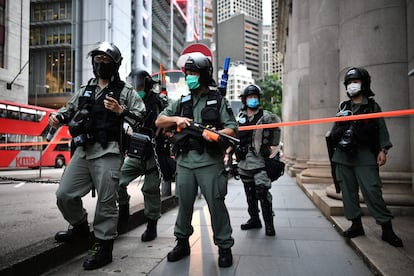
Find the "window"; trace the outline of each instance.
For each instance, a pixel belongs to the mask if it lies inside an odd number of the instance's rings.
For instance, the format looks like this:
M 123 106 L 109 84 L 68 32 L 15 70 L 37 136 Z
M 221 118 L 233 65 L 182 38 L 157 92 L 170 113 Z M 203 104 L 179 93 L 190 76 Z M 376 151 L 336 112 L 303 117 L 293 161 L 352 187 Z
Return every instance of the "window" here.
M 142 23 L 144 28 L 147 28 L 147 19 L 144 17 L 143 16 Z
M 148 44 L 147 39 L 148 41 L 147 37 L 143 36 L 142 41 L 144 47 L 147 48 L 148 48 Z

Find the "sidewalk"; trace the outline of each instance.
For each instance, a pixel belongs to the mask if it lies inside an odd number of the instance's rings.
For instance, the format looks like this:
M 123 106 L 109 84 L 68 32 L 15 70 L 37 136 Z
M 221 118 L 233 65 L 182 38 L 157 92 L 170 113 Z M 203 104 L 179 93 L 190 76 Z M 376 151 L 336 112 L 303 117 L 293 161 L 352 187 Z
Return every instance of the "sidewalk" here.
M 286 174 L 273 184 L 272 190 L 275 218 L 276 237 L 266 237 L 263 229 L 244 231 L 240 230 L 240 225 L 248 219 L 246 199 L 241 181 L 232 179 L 229 183 L 226 201 L 230 214 L 235 244 L 232 249 L 234 260 L 233 266 L 229 268 L 219 268 L 217 263 L 218 249 L 213 243 L 209 213 L 204 199 L 196 199 L 193 218 L 194 234 L 190 237 L 191 255 L 175 263 L 166 262 L 167 253 L 176 245 L 173 230 L 178 208 L 174 208 L 164 213 L 158 223 L 158 238 L 148 243 L 142 243 L 140 237 L 146 227 L 142 225 L 125 234 L 121 235 L 115 242 L 112 263 L 100 269 L 93 271 L 84 271 L 82 265 L 85 253 L 43 275 L 175 275 L 298 275 L 374 275 L 362 259 L 340 235 L 335 228 L 296 184 L 292 178 Z M 385 244 L 386 249 L 392 248 Z

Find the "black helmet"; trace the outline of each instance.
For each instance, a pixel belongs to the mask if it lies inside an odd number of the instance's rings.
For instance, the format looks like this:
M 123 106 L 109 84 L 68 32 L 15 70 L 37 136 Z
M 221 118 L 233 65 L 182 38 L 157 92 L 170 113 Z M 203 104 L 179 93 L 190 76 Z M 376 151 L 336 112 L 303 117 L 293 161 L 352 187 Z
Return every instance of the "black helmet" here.
M 240 96 L 243 98 L 245 98 L 250 95 L 254 95 L 253 94 L 260 96 L 259 97 L 263 95 L 263 94 L 260 87 L 254 84 L 250 84 L 244 87 Z
M 200 73 L 200 76 L 199 81 L 201 86 L 208 86 L 213 83 L 212 82 L 212 78 L 213 70 L 212 64 L 209 58 L 203 55 L 199 55 L 195 56 L 196 55 L 188 57 L 188 58 L 185 63 L 184 67 L 185 71 L 189 71 L 196 72 Z
M 88 56 L 94 57 L 94 56 L 99 54 L 102 53 L 106 54 L 111 57 L 118 66 L 119 67 L 121 63 L 122 59 L 121 53 L 119 49 L 112 43 L 107 42 L 105 41 L 106 42 L 101 42 L 97 44 L 97 46 L 88 53 Z
M 260 101 L 260 98 L 263 94 L 260 87 L 254 84 L 250 84 L 246 86 L 245 86 L 242 91 L 240 96 L 243 104 L 245 105 L 246 103 L 246 97 L 253 94 L 258 96 Z
M 92 57 L 91 63 L 92 63 L 94 75 L 97 77 L 105 79 L 110 79 L 113 77 L 118 80 L 119 78 L 118 70 L 121 64 L 122 58 L 121 54 L 118 48 L 114 44 L 107 42 L 101 42 L 87 54 Z M 100 55 L 104 54 L 110 57 L 114 61 L 109 63 L 99 62 L 95 61 L 95 56 Z
M 374 96 L 375 95 L 371 89 L 370 87 L 371 83 L 371 78 L 367 70 L 361 67 L 353 67 L 349 69 L 348 69 L 344 77 L 344 84 L 345 88 L 346 88 L 350 80 L 356 80 L 354 79 L 361 80 L 362 82 L 361 89 L 362 93 L 368 97 Z
M 137 89 L 140 87 L 144 87 L 144 91 L 148 93 L 149 92 L 150 92 L 153 87 L 154 83 L 155 83 L 148 72 L 144 70 L 137 68 L 131 71 L 127 78 L 128 82 L 132 84 L 135 89 Z

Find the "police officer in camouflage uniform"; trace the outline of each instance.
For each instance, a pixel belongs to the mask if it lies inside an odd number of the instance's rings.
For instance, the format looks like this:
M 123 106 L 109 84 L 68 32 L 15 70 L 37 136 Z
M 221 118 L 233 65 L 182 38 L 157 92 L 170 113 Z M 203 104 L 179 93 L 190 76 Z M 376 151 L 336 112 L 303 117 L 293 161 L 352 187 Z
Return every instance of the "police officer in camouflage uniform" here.
M 232 257 L 231 248 L 234 244 L 228 211 L 224 202 L 227 191 L 227 177 L 224 167 L 224 148 L 218 143 L 213 141 L 205 134 L 194 135 L 186 133 L 186 128 L 190 126 L 192 122 L 200 123 L 214 127 L 220 132 L 232 136 L 236 136 L 237 124 L 230 106 L 217 90 L 210 90 L 209 85 L 213 83 L 212 74 L 213 69 L 210 60 L 202 54 L 189 56 L 185 64 L 186 81 L 191 93 L 169 104 L 160 114 L 156 122 L 157 127 L 168 128 L 179 128 L 184 135 L 183 139 L 175 144 L 177 152 L 176 196 L 179 202 L 179 209 L 174 231 L 178 243 L 173 250 L 168 253 L 167 259 L 171 262 L 177 261 L 190 254 L 189 238 L 193 232 L 193 228 L 191 224 L 194 204 L 199 187 L 208 204 L 212 225 L 214 242 L 219 248 L 219 256 L 218 263 L 220 267 L 228 267 L 232 265 Z
M 144 213 L 147 219 L 147 230 L 142 234 L 141 239 L 144 243 L 155 239 L 157 235 L 157 220 L 161 217 L 160 177 L 156 162 L 154 153 L 152 152 L 145 158 L 141 159 L 127 156 L 125 159 L 121 169 L 121 175 L 119 192 L 119 231 L 124 231 L 128 221 L 129 213 L 129 201 L 130 197 L 127 191 L 128 184 L 134 179 L 141 175 L 145 175 L 144 182 L 141 189 L 144 196 Z M 157 136 L 157 146 L 162 147 L 163 140 L 162 133 L 158 133 L 155 125 L 155 121 L 159 113 L 167 105 L 168 101 L 165 95 L 160 95 L 152 91 L 154 82 L 149 73 L 144 70 L 138 69 L 134 69 L 128 77 L 129 82 L 133 85 L 139 95 L 144 101 L 147 112 L 142 125 L 136 131 L 143 132 L 153 138 Z M 163 153 L 161 148 L 156 156 L 160 157 Z
M 259 217 L 259 211 L 258 202 L 260 201 L 263 219 L 265 224 L 265 234 L 268 236 L 275 236 L 275 232 L 273 220 L 272 196 L 269 190 L 271 187 L 271 181 L 266 171 L 265 164 L 265 158 L 274 158 L 277 153 L 277 147 L 280 141 L 280 128 L 266 128 L 239 132 L 240 145 L 235 150 L 240 177 L 243 183 L 248 205 L 248 211 L 250 218 L 246 223 L 241 225 L 241 230 L 246 230 L 263 227 Z M 241 96 L 243 107 L 238 116 L 238 120 L 239 126 L 257 125 L 262 124 L 277 123 L 281 120 L 275 115 L 270 112 L 260 108 L 260 99 L 262 92 L 259 86 L 250 83 L 243 90 Z
M 95 243 L 91 252 L 83 264 L 84 270 L 92 270 L 103 266 L 112 261 L 113 242 L 117 235 L 118 210 L 117 205 L 117 194 L 121 163 L 121 150 L 120 146 L 123 119 L 133 125 L 138 125 L 145 112 L 145 106 L 131 85 L 127 84 L 120 80 L 118 72 L 122 57 L 118 48 L 111 43 L 101 42 L 89 54 L 92 59 L 93 71 L 95 76 L 74 95 L 63 108 L 59 109 L 57 113 L 50 116 L 49 123 L 52 127 L 57 127 L 61 124 L 68 124 L 76 149 L 63 175 L 56 193 L 58 208 L 73 228 L 56 233 L 55 238 L 58 242 L 70 242 L 81 239 L 87 239 L 90 233 L 86 211 L 83 207 L 81 198 L 89 193 L 92 189 L 96 189 L 97 199 L 93 228 Z
M 365 234 L 361 220 L 361 213 L 358 191 L 360 189 L 369 210 L 378 224 L 382 226 L 382 239 L 396 247 L 403 247 L 402 240 L 394 233 L 391 221 L 393 216 L 387 208 L 383 198 L 381 189 L 382 185 L 379 173 L 379 167 L 385 164 L 388 150 L 392 147 L 384 118 L 375 118 L 363 120 L 336 122 L 331 131 L 331 141 L 335 147 L 332 159 L 335 167 L 335 174 L 341 190 L 346 218 L 352 221 L 352 226 L 342 234 L 349 239 Z M 371 78 L 368 72 L 363 68 L 354 67 L 347 70 L 344 79 L 344 83 L 349 100 L 341 103 L 337 116 L 342 116 L 381 112 L 381 108 L 373 98 L 374 94 L 370 88 Z

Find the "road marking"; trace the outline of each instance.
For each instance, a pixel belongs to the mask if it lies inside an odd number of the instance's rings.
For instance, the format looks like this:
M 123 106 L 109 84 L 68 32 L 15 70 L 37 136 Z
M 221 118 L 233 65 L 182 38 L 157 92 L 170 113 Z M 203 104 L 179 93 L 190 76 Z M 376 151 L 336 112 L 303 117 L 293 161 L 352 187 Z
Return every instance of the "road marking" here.
M 26 182 L 22 182 L 14 186 L 14 188 L 18 188 L 26 184 Z

